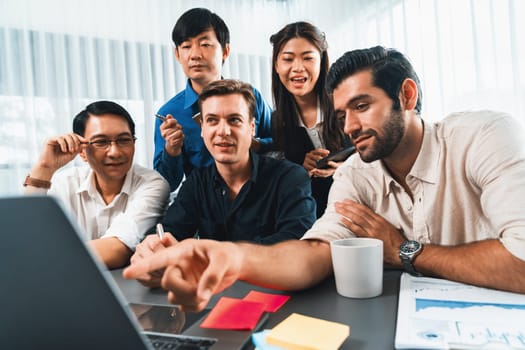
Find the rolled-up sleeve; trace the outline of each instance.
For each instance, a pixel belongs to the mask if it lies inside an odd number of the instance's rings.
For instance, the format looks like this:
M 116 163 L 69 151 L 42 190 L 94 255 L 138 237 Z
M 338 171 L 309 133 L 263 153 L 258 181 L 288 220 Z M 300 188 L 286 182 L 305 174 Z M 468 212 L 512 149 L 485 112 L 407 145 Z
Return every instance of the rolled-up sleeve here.
M 474 157 L 468 159 L 469 174 L 479 186 L 481 190 L 481 204 L 483 212 L 489 219 L 497 233 L 501 242 L 510 253 L 520 259 L 525 261 L 525 144 L 524 139 L 525 133 L 521 125 L 513 118 L 503 115 L 498 115 L 482 129 L 473 148 L 477 150 Z
M 337 169 L 333 176 L 334 181 L 330 189 L 327 206 L 326 210 L 322 217 L 315 222 L 311 229 L 306 232 L 302 239 L 316 239 L 329 242 L 333 240 L 354 237 L 353 233 L 341 223 L 341 215 L 335 211 L 334 203 L 342 200 L 349 199 L 359 202 L 361 202 L 357 195 L 358 192 L 354 185 L 353 177 L 358 176 L 352 171 L 351 167 L 347 162 Z
M 147 230 L 153 226 L 164 215 L 168 200 L 170 189 L 169 185 L 165 179 L 155 171 L 151 170 L 138 176 L 135 175 L 131 189 L 128 195 L 127 203 L 124 210 L 113 219 L 110 226 L 102 237 L 116 237 L 132 250 L 134 250 L 136 246 L 143 238 Z

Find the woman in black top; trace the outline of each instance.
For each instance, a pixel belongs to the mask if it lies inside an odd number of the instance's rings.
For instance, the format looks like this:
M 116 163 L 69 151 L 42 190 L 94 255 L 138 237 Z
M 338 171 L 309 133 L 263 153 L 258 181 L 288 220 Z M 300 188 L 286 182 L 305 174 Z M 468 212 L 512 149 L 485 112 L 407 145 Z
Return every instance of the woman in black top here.
M 275 150 L 282 153 L 286 159 L 302 165 L 310 174 L 312 181 L 312 193 L 317 203 L 317 217 L 321 216 L 326 208 L 329 189 L 332 183 L 332 175 L 341 163 L 329 162 L 327 169 L 316 169 L 316 161 L 326 156 L 331 152 L 338 151 L 351 145 L 349 138 L 344 134 L 342 121 L 338 120 L 334 113 L 333 106 L 325 89 L 325 80 L 329 67 L 329 62 L 325 35 L 318 28 L 307 22 L 295 22 L 287 25 L 269 38 L 273 46 L 272 71 L 272 90 L 275 107 L 272 117 L 272 130 Z

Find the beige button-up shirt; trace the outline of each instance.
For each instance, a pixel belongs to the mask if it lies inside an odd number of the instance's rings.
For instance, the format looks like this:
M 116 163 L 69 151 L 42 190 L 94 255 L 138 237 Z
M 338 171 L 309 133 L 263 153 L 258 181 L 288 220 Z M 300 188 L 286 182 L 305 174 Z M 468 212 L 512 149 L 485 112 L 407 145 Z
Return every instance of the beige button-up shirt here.
M 366 205 L 402 231 L 407 238 L 422 242 L 443 245 L 455 245 L 497 237 L 515 257 L 525 260 L 525 134 L 520 124 L 514 119 L 504 114 L 488 111 L 454 113 L 443 120 L 434 124 L 424 122 L 424 133 L 421 151 L 405 180 L 413 195 L 413 201 L 408 194 L 392 177 L 380 161 L 365 164 L 356 153 L 335 172 L 326 212 L 302 238 L 328 241 L 355 235 L 340 223 L 341 216 L 335 212 L 334 202 L 349 199 Z

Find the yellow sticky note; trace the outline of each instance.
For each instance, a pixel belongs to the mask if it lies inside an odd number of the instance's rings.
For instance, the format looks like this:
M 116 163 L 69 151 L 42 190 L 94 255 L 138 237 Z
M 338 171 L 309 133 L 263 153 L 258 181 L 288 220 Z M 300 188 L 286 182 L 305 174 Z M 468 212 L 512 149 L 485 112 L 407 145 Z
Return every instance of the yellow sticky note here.
M 338 349 L 350 333 L 350 327 L 343 324 L 324 320 L 295 313 L 293 313 L 287 318 L 272 329 L 266 338 L 266 342 L 271 345 L 279 346 L 285 349 L 296 350 L 333 350 Z

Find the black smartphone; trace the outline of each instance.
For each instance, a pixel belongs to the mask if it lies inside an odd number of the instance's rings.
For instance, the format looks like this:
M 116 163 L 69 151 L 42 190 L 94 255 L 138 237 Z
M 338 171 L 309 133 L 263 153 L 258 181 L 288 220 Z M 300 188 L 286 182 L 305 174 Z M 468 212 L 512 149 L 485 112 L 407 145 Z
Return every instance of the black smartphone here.
M 349 147 L 339 151 L 330 153 L 329 155 L 321 159 L 317 160 L 316 164 L 316 168 L 321 169 L 327 168 L 328 166 L 328 162 L 331 161 L 340 162 L 346 160 L 349 156 L 355 152 L 356 148 L 353 145 Z
M 164 305 L 141 303 L 130 303 L 129 305 L 143 329 L 145 331 L 149 331 L 163 333 L 180 334 L 208 313 L 211 309 L 204 309 L 203 311 L 195 313 L 186 313 L 180 310 L 179 306 L 171 305 Z

